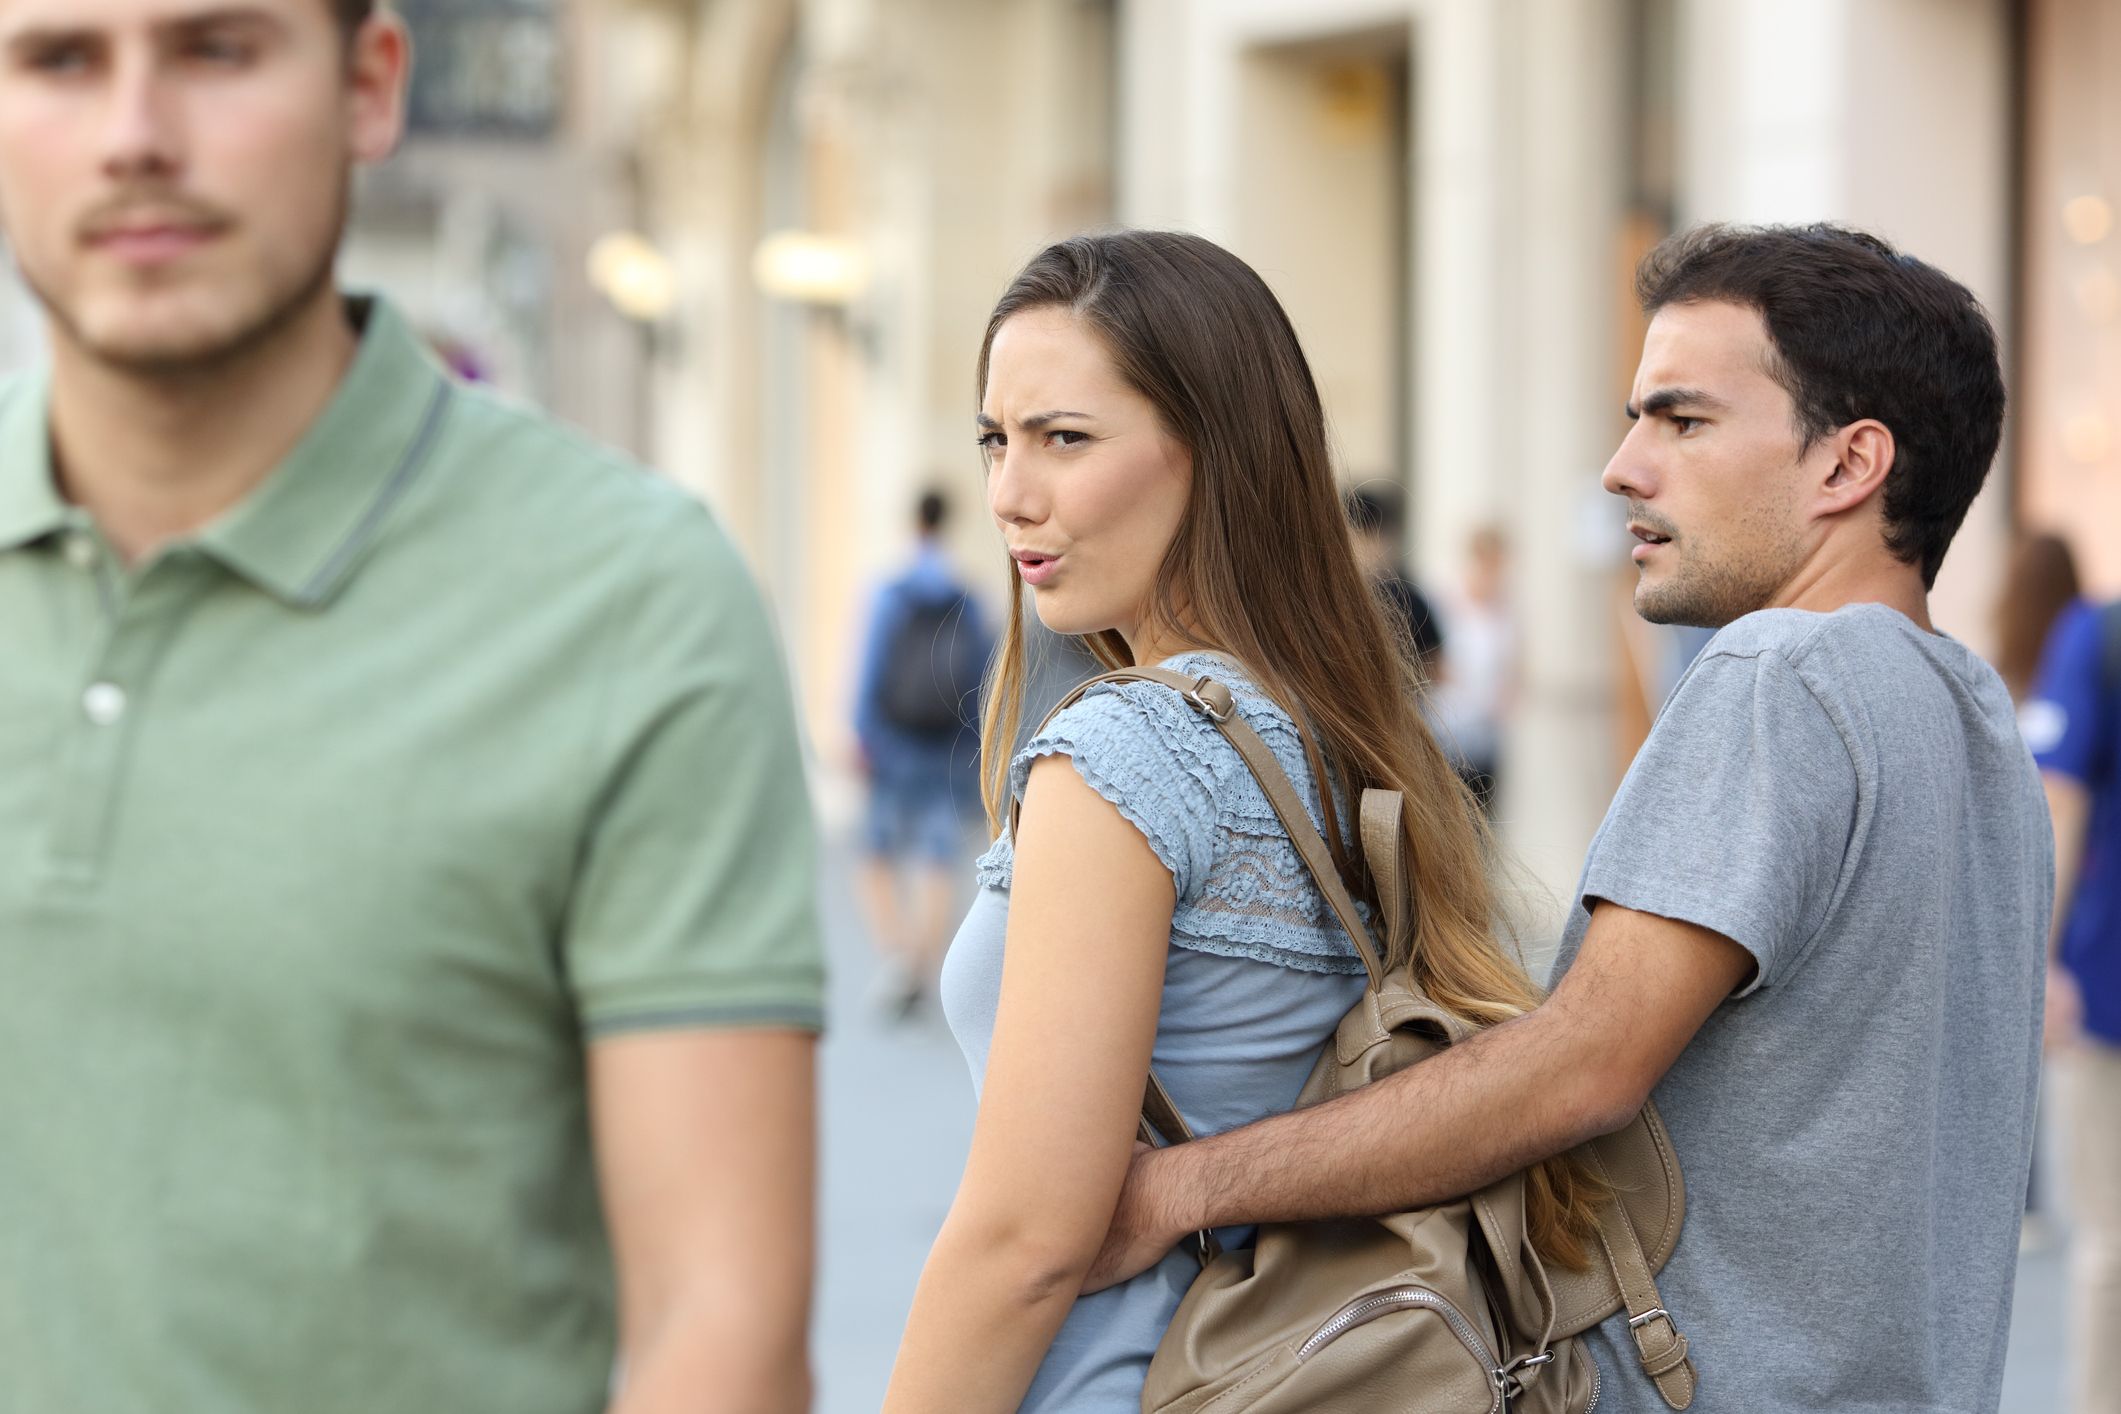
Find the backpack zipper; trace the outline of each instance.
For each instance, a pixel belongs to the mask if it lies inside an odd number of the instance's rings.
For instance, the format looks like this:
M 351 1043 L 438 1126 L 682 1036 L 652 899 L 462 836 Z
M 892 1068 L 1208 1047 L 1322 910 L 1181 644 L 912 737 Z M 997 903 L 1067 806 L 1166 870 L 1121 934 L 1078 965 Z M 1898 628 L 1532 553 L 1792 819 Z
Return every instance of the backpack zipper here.
M 1372 1319 L 1394 1311 L 1417 1308 L 1428 1309 L 1442 1318 L 1455 1337 L 1494 1379 L 1498 1364 L 1477 1330 L 1447 1298 L 1425 1287 L 1410 1285 L 1377 1292 L 1350 1303 L 1323 1324 L 1295 1352 L 1298 1362 L 1308 1359 L 1348 1331 Z M 1503 1407 L 1501 1386 L 1496 1382 L 1494 1402 L 1489 1406 L 1491 1414 Z

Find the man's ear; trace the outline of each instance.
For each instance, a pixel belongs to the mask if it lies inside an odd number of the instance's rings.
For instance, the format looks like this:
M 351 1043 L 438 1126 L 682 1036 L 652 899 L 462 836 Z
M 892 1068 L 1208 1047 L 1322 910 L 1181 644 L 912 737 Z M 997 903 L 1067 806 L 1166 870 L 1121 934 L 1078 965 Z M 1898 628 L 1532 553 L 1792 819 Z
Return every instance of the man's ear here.
M 1838 430 L 1827 442 L 1835 458 L 1818 490 L 1818 505 L 1823 514 L 1836 515 L 1853 510 L 1880 493 L 1896 460 L 1896 445 L 1889 427 L 1874 419 L 1861 419 Z
M 350 154 L 357 163 L 372 164 L 388 158 L 402 140 L 412 56 L 411 36 L 403 20 L 387 10 L 379 10 L 351 37 L 346 97 L 351 108 Z

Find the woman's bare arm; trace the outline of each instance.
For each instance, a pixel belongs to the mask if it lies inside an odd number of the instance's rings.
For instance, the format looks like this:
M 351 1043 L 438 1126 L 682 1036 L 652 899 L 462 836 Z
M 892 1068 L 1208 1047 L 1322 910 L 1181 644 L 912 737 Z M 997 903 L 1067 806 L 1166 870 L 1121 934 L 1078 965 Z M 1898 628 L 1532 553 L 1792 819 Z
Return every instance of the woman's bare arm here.
M 1046 757 L 1031 770 L 1017 842 L 1000 1002 L 966 1174 L 922 1276 L 885 1405 L 886 1413 L 1009 1411 L 1017 1408 L 1102 1243 L 1126 1174 L 1157 1021 L 1174 900 L 1174 882 L 1139 831 L 1083 781 L 1066 758 Z

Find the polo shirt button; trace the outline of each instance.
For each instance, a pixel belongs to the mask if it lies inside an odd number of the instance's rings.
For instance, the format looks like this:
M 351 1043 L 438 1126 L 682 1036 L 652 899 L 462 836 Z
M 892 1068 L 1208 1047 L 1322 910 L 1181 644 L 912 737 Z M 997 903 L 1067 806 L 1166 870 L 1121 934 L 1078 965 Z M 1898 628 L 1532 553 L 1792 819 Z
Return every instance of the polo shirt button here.
M 114 725 L 123 715 L 127 704 L 126 693 L 114 683 L 97 683 L 87 689 L 83 698 L 83 709 L 89 721 L 98 726 Z
M 85 532 L 76 532 L 67 536 L 64 543 L 64 554 L 69 563 L 77 569 L 86 570 L 94 568 L 97 562 L 97 551 L 93 538 Z

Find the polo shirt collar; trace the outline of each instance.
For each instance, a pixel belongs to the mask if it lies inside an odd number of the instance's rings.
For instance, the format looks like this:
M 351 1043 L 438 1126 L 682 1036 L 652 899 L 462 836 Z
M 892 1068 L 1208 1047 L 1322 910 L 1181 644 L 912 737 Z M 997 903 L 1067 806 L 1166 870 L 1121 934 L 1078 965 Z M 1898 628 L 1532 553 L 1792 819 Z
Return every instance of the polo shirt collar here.
M 320 608 L 341 588 L 382 529 L 390 511 L 416 480 L 440 432 L 453 385 L 393 306 L 379 298 L 350 300 L 350 311 L 363 330 L 358 353 L 334 398 L 289 457 L 250 496 L 198 534 L 197 545 L 236 572 L 296 607 Z
M 69 522 L 68 508 L 60 496 L 53 473 L 47 432 L 48 372 L 41 368 L 17 381 L 0 407 L 0 550 L 18 549 L 59 531 Z

